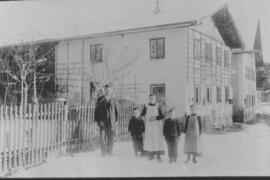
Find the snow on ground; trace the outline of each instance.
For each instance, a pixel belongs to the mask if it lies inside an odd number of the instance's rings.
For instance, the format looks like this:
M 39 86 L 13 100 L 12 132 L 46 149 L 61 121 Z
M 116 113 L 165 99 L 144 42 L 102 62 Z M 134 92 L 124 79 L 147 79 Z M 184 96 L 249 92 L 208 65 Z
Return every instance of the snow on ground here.
M 178 162 L 169 164 L 166 151 L 162 163 L 156 160 L 150 161 L 145 158 L 138 158 L 134 157 L 132 146 L 131 142 L 119 142 L 115 144 L 113 157 L 100 157 L 100 151 L 89 152 L 76 154 L 72 157 L 68 156 L 51 159 L 45 164 L 23 171 L 18 172 L 12 177 L 133 177 L 166 176 L 254 176 L 270 175 L 270 127 L 262 122 L 254 125 L 246 125 L 244 129 L 234 132 L 211 133 L 203 134 L 202 138 L 203 142 L 203 157 L 199 158 L 199 164 L 188 163 L 184 164 L 185 157 L 183 152 L 184 134 L 182 135 L 179 144 L 178 157 Z
M 262 104 L 258 104 L 256 107 L 256 113 L 265 114 L 270 114 L 270 103 L 260 103 Z

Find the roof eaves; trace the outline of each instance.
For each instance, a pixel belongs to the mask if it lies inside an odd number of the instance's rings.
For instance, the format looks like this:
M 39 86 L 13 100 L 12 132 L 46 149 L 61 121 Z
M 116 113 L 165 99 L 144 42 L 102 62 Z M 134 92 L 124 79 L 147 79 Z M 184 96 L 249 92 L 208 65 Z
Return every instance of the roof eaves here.
M 18 43 L 14 43 L 2 45 L 0 45 L 0 49 L 1 48 L 16 46 L 21 46 L 29 44 L 34 44 L 52 42 L 56 42 L 68 40 L 82 39 L 89 38 L 104 37 L 108 36 L 126 34 L 133 33 L 137 33 L 142 32 L 155 30 L 159 29 L 177 28 L 181 27 L 194 26 L 198 24 L 198 21 L 196 20 L 190 20 L 192 21 L 187 21 L 174 23 L 164 24 L 152 26 L 142 27 L 127 29 L 115 31 L 106 32 L 102 33 L 98 33 L 82 35 L 70 36 L 59 38 L 54 38 L 42 39 L 31 41 L 27 41 Z
M 243 49 L 247 48 L 246 47 L 240 32 L 239 31 L 239 30 L 233 18 L 231 13 L 230 13 L 228 5 L 226 5 L 227 10 L 231 20 L 232 20 L 232 22 L 236 31 L 237 36 L 239 37 L 242 48 Z

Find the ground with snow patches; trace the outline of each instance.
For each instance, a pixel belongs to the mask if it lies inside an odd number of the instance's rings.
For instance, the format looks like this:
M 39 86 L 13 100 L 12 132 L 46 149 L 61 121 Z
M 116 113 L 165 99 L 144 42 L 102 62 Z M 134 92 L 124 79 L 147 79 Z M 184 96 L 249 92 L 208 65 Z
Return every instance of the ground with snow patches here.
M 183 152 L 184 134 L 181 135 L 178 152 L 179 157 L 177 163 L 168 163 L 167 151 L 163 157 L 163 163 L 156 160 L 150 161 L 145 158 L 136 158 L 134 155 L 131 142 L 119 142 L 114 145 L 114 155 L 111 157 L 100 157 L 100 151 L 98 151 L 74 154 L 74 156 L 64 156 L 57 158 L 49 159 L 48 163 L 26 170 L 22 170 L 14 174 L 13 177 L 128 177 L 181 176 L 265 176 L 270 176 L 270 126 L 263 120 L 258 123 L 251 125 L 245 125 L 243 129 L 235 131 L 226 131 L 211 133 L 205 133 L 202 135 L 203 149 L 203 156 L 199 158 L 199 163 L 195 165 L 191 162 L 187 164 L 182 163 L 186 157 Z M 270 113 L 270 105 L 260 105 L 257 110 L 261 113 Z

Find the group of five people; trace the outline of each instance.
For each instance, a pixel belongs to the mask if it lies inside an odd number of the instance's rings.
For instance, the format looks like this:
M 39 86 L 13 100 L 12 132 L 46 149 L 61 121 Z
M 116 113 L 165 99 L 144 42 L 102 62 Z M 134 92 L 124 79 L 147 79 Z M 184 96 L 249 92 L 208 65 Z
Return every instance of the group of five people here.
M 174 108 L 170 108 L 166 113 L 161 108 L 157 102 L 155 95 L 151 94 L 149 97 L 149 103 L 143 106 L 142 111 L 138 108 L 133 108 L 133 115 L 129 122 L 128 129 L 131 135 L 135 154 L 137 157 L 139 152 L 141 156 L 147 155 L 150 161 L 156 157 L 159 161 L 162 161 L 161 157 L 164 153 L 165 150 L 164 145 L 164 138 L 167 144 L 168 150 L 169 162 L 177 162 L 178 143 L 181 132 L 181 128 L 180 121 L 175 118 Z M 107 84 L 105 87 L 105 95 L 98 98 L 95 109 L 95 120 L 98 124 L 100 131 L 100 141 L 101 151 L 103 156 L 112 154 L 113 142 L 113 130 L 115 129 L 118 117 L 118 113 L 115 99 L 111 97 L 111 87 Z M 191 114 L 186 117 L 184 129 L 185 134 L 184 153 L 187 154 L 187 163 L 190 159 L 193 155 L 193 162 L 197 163 L 196 157 L 200 155 L 200 137 L 202 130 L 201 118 L 196 113 L 196 105 L 190 105 Z

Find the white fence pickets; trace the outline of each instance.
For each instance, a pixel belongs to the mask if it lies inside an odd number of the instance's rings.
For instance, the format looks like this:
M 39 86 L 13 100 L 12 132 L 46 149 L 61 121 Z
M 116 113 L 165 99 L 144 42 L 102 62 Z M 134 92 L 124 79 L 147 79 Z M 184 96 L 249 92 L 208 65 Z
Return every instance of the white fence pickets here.
M 13 169 L 19 167 L 29 168 L 45 161 L 47 157 L 52 157 L 62 155 L 68 152 L 73 152 L 77 150 L 91 150 L 96 149 L 99 145 L 99 130 L 97 125 L 94 121 L 94 110 L 95 104 L 89 102 L 75 103 L 69 105 L 65 105 L 64 102 L 52 102 L 54 103 L 40 104 L 30 104 L 26 106 L 0 106 L 0 163 L 1 166 L 0 171 L 1 174 L 9 172 Z M 120 99 L 118 105 L 118 123 L 116 129 L 115 138 L 119 139 L 128 135 L 127 126 L 132 114 L 134 103 L 129 100 Z

